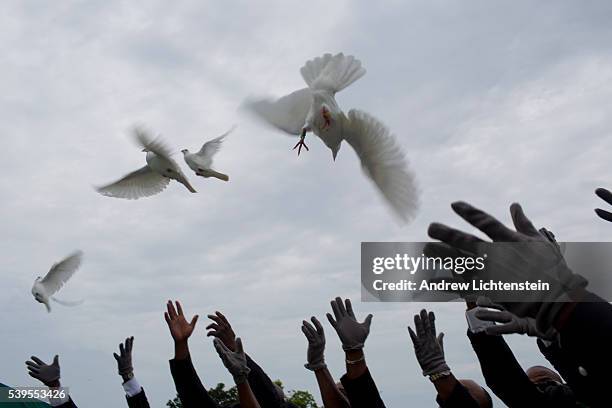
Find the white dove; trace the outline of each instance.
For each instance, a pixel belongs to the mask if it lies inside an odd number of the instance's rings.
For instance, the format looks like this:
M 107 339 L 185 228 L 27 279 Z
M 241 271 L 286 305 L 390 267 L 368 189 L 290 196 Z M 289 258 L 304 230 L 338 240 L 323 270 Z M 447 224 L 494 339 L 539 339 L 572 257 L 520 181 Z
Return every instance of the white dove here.
M 45 305 L 48 312 L 51 312 L 50 299 L 65 306 L 74 306 L 83 302 L 71 302 L 63 301 L 53 297 L 73 275 L 79 267 L 82 261 L 83 252 L 77 251 L 59 262 L 54 264 L 44 278 L 39 276 L 36 280 L 32 288 L 32 293 L 36 301 Z
M 146 153 L 146 159 L 147 165 L 125 176 L 119 180 L 108 185 L 97 188 L 98 192 L 103 195 L 112 197 L 128 199 L 136 199 L 151 196 L 159 193 L 165 189 L 169 183 L 171 179 L 173 179 L 184 185 L 190 192 L 196 193 L 196 191 L 191 185 L 179 166 L 171 157 L 171 152 L 162 142 L 159 137 L 153 141 L 148 133 L 141 129 L 137 128 L 134 131 L 134 135 L 137 141 Z
M 308 87 L 275 100 L 264 99 L 247 101 L 245 106 L 274 127 L 293 135 L 300 135 L 300 140 L 295 146 L 300 154 L 302 147 L 309 150 L 304 141 L 307 132 L 311 131 L 316 135 L 331 149 L 334 161 L 342 143 L 345 139 L 353 148 L 360 159 L 363 171 L 374 183 L 398 216 L 406 223 L 415 216 L 419 203 L 419 193 L 413 172 L 409 169 L 407 160 L 394 137 L 384 124 L 367 113 L 353 109 L 346 116 L 335 101 L 335 94 L 363 76 L 366 72 L 357 58 L 340 53 L 336 55 L 327 54 L 309 61 L 299 70 Z
M 208 141 L 203 145 L 199 152 L 195 153 L 190 153 L 188 149 L 184 149 L 181 151 L 184 155 L 184 159 L 188 166 L 199 176 L 206 178 L 214 177 L 224 181 L 229 181 L 229 176 L 225 174 L 216 171 L 212 169 L 213 157 L 220 149 L 223 141 L 226 136 L 234 130 L 234 127 L 227 132 L 218 137 Z

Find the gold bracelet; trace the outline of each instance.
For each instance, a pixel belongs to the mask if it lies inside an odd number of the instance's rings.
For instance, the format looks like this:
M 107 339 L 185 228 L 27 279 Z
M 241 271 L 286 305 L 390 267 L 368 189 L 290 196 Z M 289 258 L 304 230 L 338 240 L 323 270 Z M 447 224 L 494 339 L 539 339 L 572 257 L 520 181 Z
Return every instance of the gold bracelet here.
M 434 382 L 444 377 L 450 376 L 451 375 L 451 371 L 449 370 L 445 371 L 441 371 L 443 372 L 433 374 L 429 376 L 430 381 L 433 382 Z
M 353 365 L 354 365 L 363 361 L 365 361 L 365 355 L 361 355 L 363 356 L 356 360 L 352 360 L 346 359 L 346 364 Z

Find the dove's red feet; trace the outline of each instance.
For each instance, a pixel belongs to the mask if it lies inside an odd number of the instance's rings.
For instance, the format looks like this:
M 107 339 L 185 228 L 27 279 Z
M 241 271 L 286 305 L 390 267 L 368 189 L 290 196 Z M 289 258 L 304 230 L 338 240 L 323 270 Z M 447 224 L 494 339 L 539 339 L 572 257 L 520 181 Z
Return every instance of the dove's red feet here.
M 303 147 L 307 150 L 305 151 L 309 151 L 309 149 L 305 143 L 305 141 L 306 129 L 304 129 L 301 134 L 299 142 L 294 146 L 293 150 L 298 149 L 298 156 L 300 155 L 302 147 Z
M 321 115 L 324 121 L 324 123 L 322 129 L 324 130 L 328 130 L 331 126 L 331 121 L 332 123 L 331 116 L 331 115 L 328 109 L 324 107 L 321 110 Z

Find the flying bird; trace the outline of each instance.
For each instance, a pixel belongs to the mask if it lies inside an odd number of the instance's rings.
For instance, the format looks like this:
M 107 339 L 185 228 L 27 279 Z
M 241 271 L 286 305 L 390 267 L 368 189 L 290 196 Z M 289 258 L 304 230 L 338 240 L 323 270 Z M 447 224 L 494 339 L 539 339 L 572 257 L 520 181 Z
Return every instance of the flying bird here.
M 142 148 L 142 152 L 146 152 L 146 160 L 147 164 L 143 167 L 125 176 L 119 180 L 108 185 L 97 188 L 98 192 L 103 195 L 113 197 L 127 199 L 137 199 L 154 195 L 159 193 L 165 189 L 172 179 L 177 181 L 182 184 L 192 193 L 196 193 L 196 191 L 191 185 L 179 166 L 171 157 L 171 153 L 158 136 L 154 141 L 147 132 L 137 127 L 134 131 L 134 136 L 137 142 Z
M 73 302 L 63 301 L 56 298 L 54 296 L 74 274 L 81 265 L 83 254 L 81 251 L 76 251 L 61 261 L 54 264 L 44 278 L 39 276 L 36 280 L 32 288 L 32 293 L 36 301 L 45 305 L 48 312 L 51 312 L 50 299 L 60 304 L 67 306 L 73 306 L 82 303 L 81 301 L 77 302 Z
M 305 143 L 305 137 L 308 132 L 312 132 L 320 138 L 331 151 L 335 161 L 343 139 L 351 146 L 359 157 L 363 171 L 372 181 L 401 220 L 406 222 L 411 220 L 417 212 L 419 203 L 419 193 L 414 174 L 408 166 L 408 162 L 396 139 L 385 125 L 368 113 L 354 109 L 345 114 L 341 109 L 335 99 L 335 94 L 361 78 L 366 72 L 357 58 L 340 53 L 335 55 L 326 54 L 306 62 L 300 71 L 307 87 L 275 100 L 267 99 L 249 100 L 245 103 L 246 107 L 270 125 L 292 135 L 299 135 L 300 139 L 293 149 L 298 149 L 298 157 L 302 149 L 309 150 Z
M 190 153 L 188 149 L 184 149 L 181 151 L 184 155 L 184 159 L 188 166 L 199 176 L 206 178 L 214 177 L 224 181 L 229 181 L 229 176 L 225 174 L 216 171 L 212 169 L 213 157 L 220 149 L 225 137 L 235 129 L 233 128 L 227 132 L 216 138 L 207 141 L 197 153 Z

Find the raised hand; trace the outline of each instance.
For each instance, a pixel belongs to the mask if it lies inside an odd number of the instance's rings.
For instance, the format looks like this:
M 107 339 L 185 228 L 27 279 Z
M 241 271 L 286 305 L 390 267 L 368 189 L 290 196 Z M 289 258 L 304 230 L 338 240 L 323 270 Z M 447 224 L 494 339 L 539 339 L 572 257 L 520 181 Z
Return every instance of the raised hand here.
M 346 299 L 344 303 L 340 297 L 335 298 L 337 299 L 331 301 L 331 305 L 334 316 L 327 312 L 327 318 L 336 331 L 342 343 L 342 346 L 345 351 L 354 350 L 359 350 L 363 349 L 365 341 L 369 335 L 371 322 L 373 315 L 369 313 L 364 322 L 360 323 L 356 320 L 350 299 Z
M 215 338 L 213 342 L 216 350 L 223 363 L 233 377 L 236 384 L 237 385 L 241 384 L 247 381 L 250 370 L 247 364 L 246 353 L 245 355 L 240 337 L 236 339 L 236 351 L 230 350 L 220 339 Z
M 220 340 L 228 349 L 232 351 L 236 351 L 236 337 L 234 332 L 230 324 L 224 315 L 220 312 L 216 311 L 214 315 L 211 315 L 206 316 L 214 322 L 210 324 L 205 328 L 208 330 L 207 336 L 212 336 Z
M 133 378 L 132 350 L 134 338 L 133 336 L 126 339 L 124 343 L 119 344 L 119 348 L 120 354 L 112 353 L 117 362 L 118 366 L 118 371 L 119 375 L 123 378 L 124 382 L 126 382 Z
M 35 378 L 44 384 L 49 387 L 60 387 L 60 375 L 59 356 L 55 355 L 52 364 L 45 364 L 42 360 L 35 356 L 32 356 L 30 360 L 25 363 L 29 372 L 28 373 L 31 377 Z
M 485 328 L 485 333 L 489 335 L 518 334 L 541 338 L 547 340 L 553 340 L 557 338 L 558 334 L 556 330 L 552 328 L 545 333 L 541 333 L 536 327 L 536 323 L 535 319 L 529 317 L 521 318 L 507 311 L 502 305 L 496 304 L 486 297 L 478 297 L 476 304 L 487 309 L 477 310 L 475 315 L 478 319 L 497 323 L 493 326 L 489 326 Z
M 599 197 L 612 206 L 612 192 L 606 189 L 602 188 L 598 188 L 595 192 L 598 197 Z M 607 211 L 599 208 L 595 209 L 595 211 L 598 216 L 603 219 L 609 222 L 612 222 L 612 212 Z
M 324 359 L 325 337 L 323 327 L 315 316 L 311 317 L 312 324 L 304 320 L 302 326 L 302 330 L 308 341 L 307 360 L 307 364 L 305 364 L 305 368 L 314 371 L 327 367 Z
M 494 246 L 471 234 L 437 223 L 431 223 L 428 232 L 429 236 L 443 243 L 428 243 L 424 251 L 427 256 L 446 257 L 461 254 L 475 256 L 488 255 L 485 268 L 480 271 L 461 275 L 453 274 L 456 279 L 471 281 L 476 277 L 486 280 L 499 280 L 516 282 L 543 280 L 551 284 L 551 290 L 544 292 L 534 291 L 523 293 L 524 301 L 513 301 L 501 303 L 507 310 L 520 317 L 535 317 L 540 331 L 545 332 L 549 330 L 557 314 L 563 306 L 562 299 L 568 299 L 574 291 L 579 291 L 586 286 L 587 282 L 584 278 L 576 274 L 566 265 L 558 244 L 551 241 L 549 236 L 538 231 L 524 213 L 519 204 L 512 204 L 510 210 L 515 230 L 508 228 L 492 216 L 464 202 L 455 202 L 451 206 L 458 215 L 490 237 L 494 242 L 507 243 Z
M 185 317 L 180 302 L 176 300 L 176 308 L 170 300 L 167 303 L 167 312 L 163 313 L 171 334 L 175 342 L 186 342 L 193 332 L 199 317 L 197 314 L 188 322 Z
M 436 336 L 435 320 L 435 316 L 433 312 L 427 312 L 424 308 L 419 314 L 414 316 L 414 321 L 416 332 L 409 326 L 408 330 L 413 343 L 417 360 L 422 369 L 423 375 L 428 376 L 449 372 L 451 371 L 445 360 L 443 345 L 443 332 Z

